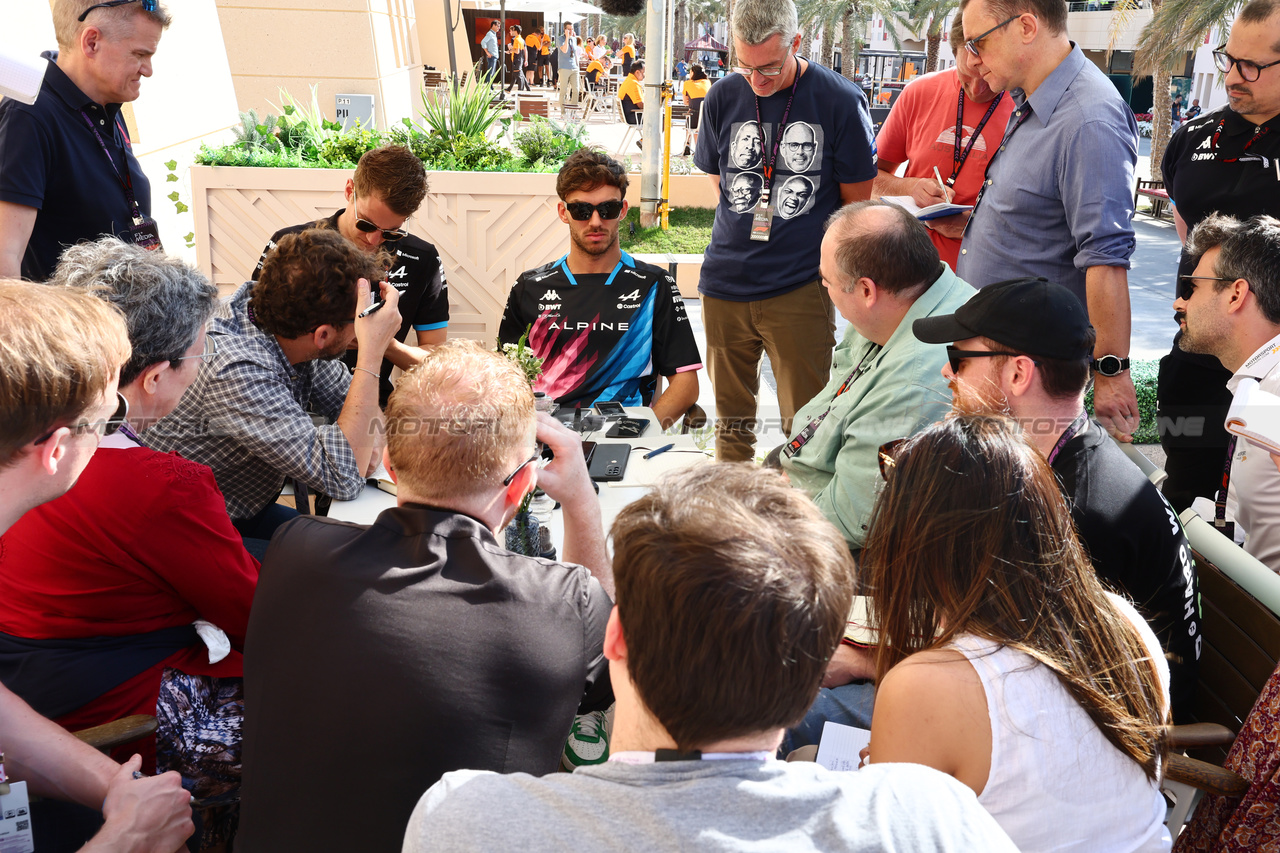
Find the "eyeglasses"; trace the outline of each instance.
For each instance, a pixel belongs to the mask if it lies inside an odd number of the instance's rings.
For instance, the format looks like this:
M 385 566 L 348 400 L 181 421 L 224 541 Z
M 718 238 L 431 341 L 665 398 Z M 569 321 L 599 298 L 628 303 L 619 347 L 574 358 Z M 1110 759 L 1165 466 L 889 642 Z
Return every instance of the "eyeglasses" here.
M 1226 52 L 1225 43 L 1217 48 L 1212 54 L 1216 66 L 1224 75 L 1229 74 L 1232 66 L 1236 67 L 1242 79 L 1246 82 L 1252 83 L 1258 80 L 1262 70 L 1280 64 L 1280 60 L 1260 65 L 1254 62 L 1235 58 Z
M 775 77 L 781 75 L 785 67 L 787 57 L 791 55 L 789 50 L 788 53 L 779 63 L 773 65 L 758 67 L 739 65 L 732 66 L 732 70 L 738 74 L 749 77 L 754 73 L 758 73 L 766 77 Z
M 594 205 L 584 202 L 566 202 L 565 206 L 572 218 L 577 221 L 589 221 L 592 217 L 593 213 L 598 212 L 603 220 L 616 220 L 621 214 L 624 202 L 620 200 L 611 200 Z
M 200 354 L 183 356 L 170 360 L 173 361 L 180 361 L 190 359 L 199 359 L 203 360 L 215 355 L 218 351 L 216 336 L 206 334 L 204 351 Z
M 1023 354 L 1009 351 L 969 351 L 961 350 L 951 345 L 947 345 L 946 352 L 952 374 L 958 374 L 961 362 L 970 358 L 977 358 L 1003 356 L 1016 357 Z M 1039 361 L 1032 359 L 1033 363 L 1040 365 Z
M 408 235 L 408 232 L 403 229 L 386 230 L 372 222 L 361 217 L 357 206 L 356 208 L 357 201 L 353 195 L 353 207 L 355 207 L 356 220 L 355 225 L 358 230 L 365 233 L 371 233 L 380 232 L 384 241 L 389 242 L 394 242 L 402 239 Z
M 69 425 L 71 432 L 78 434 L 86 432 L 101 432 L 103 438 L 115 434 L 126 421 L 129 408 L 128 400 L 117 391 L 118 405 L 112 416 L 102 421 L 85 422 Z M 32 443 L 39 445 L 47 441 L 61 427 L 55 427 Z
M 515 478 L 524 468 L 540 459 L 542 451 L 542 447 L 538 446 L 531 457 L 530 457 L 522 463 L 503 480 L 503 486 L 509 486 Z
M 1020 13 L 1005 20 L 976 37 L 965 42 L 964 46 L 967 51 L 975 57 L 980 57 L 979 43 L 987 37 L 1020 17 L 1024 13 Z
M 1232 282 L 1237 279 L 1231 278 L 1212 277 L 1189 275 L 1180 275 L 1178 278 L 1178 288 L 1177 295 L 1182 301 L 1187 301 L 1191 298 L 1195 291 L 1197 280 L 1204 280 L 1226 282 Z
M 900 438 L 887 442 L 879 447 L 878 452 L 879 470 L 883 480 L 887 480 L 889 472 L 896 467 L 896 458 L 899 452 L 908 439 Z
M 812 142 L 783 142 L 782 147 L 786 150 L 792 153 L 800 152 L 809 153 L 813 152 L 816 148 L 816 144 Z
M 80 15 L 77 20 L 79 22 L 84 22 L 88 14 L 92 11 L 99 8 L 111 8 L 136 2 L 140 2 L 142 9 L 147 12 L 153 12 L 157 11 L 158 5 L 158 0 L 110 0 L 110 2 L 99 3 L 91 6 Z

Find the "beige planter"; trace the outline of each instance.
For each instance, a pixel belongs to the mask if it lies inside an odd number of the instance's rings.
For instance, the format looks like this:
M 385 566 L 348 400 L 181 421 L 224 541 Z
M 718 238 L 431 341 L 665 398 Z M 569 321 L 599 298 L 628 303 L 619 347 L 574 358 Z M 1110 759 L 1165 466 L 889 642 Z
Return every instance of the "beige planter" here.
M 434 245 L 442 257 L 450 290 L 450 336 L 472 338 L 487 342 L 495 339 L 507 294 L 519 273 L 558 258 L 567 251 L 568 235 L 556 212 L 555 174 L 430 172 L 427 200 L 406 225 L 411 232 Z M 283 226 L 327 217 L 344 204 L 343 189 L 351 170 L 253 168 L 192 166 L 191 177 L 198 266 L 227 295 L 249 277 L 270 235 Z M 700 199 L 714 205 L 714 189 L 705 175 L 673 177 L 672 197 L 692 206 Z M 635 179 L 627 196 L 638 202 L 639 180 Z

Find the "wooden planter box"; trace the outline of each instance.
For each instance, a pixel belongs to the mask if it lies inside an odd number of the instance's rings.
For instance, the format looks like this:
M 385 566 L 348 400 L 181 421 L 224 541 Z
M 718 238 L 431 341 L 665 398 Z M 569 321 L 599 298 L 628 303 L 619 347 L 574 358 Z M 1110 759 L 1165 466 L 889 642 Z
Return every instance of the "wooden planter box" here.
M 508 292 L 521 272 L 559 258 L 568 248 L 567 227 L 557 218 L 556 174 L 508 173 L 429 172 L 429 192 L 420 210 L 405 223 L 408 231 L 435 245 L 442 258 L 450 292 L 450 336 L 494 341 Z M 197 256 L 200 268 L 225 296 L 249 278 L 270 235 L 281 227 L 326 217 L 344 205 L 343 188 L 351 170 L 257 168 L 192 166 L 191 177 Z M 673 176 L 672 203 L 690 206 L 714 206 L 714 189 L 706 176 Z M 635 205 L 640 198 L 640 181 L 635 175 L 627 195 Z

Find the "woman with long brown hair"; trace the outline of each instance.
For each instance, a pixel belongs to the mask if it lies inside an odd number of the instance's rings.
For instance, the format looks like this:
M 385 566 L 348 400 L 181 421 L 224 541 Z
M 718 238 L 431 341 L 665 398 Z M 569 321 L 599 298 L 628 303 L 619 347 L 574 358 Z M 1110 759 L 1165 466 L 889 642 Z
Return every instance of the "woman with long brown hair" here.
M 1049 466 L 1008 417 L 960 416 L 931 426 L 906 443 L 889 461 L 886 487 L 875 507 L 863 559 L 872 597 L 870 622 L 881 632 L 876 664 L 877 688 L 869 760 L 931 765 L 967 784 L 1023 851 L 1161 851 L 1170 848 L 1158 778 L 1168 704 L 1168 670 L 1153 633 L 1128 603 L 1103 589 L 1073 530 L 1070 512 Z

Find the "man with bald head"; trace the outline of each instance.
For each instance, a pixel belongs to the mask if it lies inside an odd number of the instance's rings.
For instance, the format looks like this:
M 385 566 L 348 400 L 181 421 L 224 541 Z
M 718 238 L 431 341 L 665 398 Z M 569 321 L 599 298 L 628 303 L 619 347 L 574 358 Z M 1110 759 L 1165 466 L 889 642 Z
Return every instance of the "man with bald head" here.
M 152 58 L 171 19 L 163 3 L 105 2 L 98 0 L 53 0 L 52 11 L 58 50 L 41 54 L 49 62 L 37 101 L 31 106 L 9 98 L 0 103 L 0 278 L 49 279 L 65 246 L 110 235 L 152 250 L 160 247 L 158 231 L 150 216 L 151 186 L 133 153 L 120 107 L 140 97 L 141 79 L 152 75 Z
M 782 447 L 780 461 L 792 484 L 807 492 L 827 518 L 840 530 L 853 551 L 861 550 L 879 479 L 878 448 L 887 442 L 908 436 L 946 415 L 950 398 L 942 370 L 947 357 L 943 346 L 920 343 L 911 332 L 911 324 L 919 318 L 954 313 L 975 291 L 942 263 L 925 227 L 902 208 L 875 200 L 847 205 L 830 217 L 821 248 L 820 275 L 837 311 L 851 323 L 842 342 L 836 347 L 829 381 L 825 388 L 797 412 L 790 441 Z
M 799 173 L 807 172 L 814 164 L 816 149 L 816 135 L 812 126 L 804 122 L 798 122 L 788 126 L 784 132 L 781 142 L 781 153 L 784 163 L 789 170 Z

